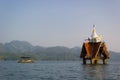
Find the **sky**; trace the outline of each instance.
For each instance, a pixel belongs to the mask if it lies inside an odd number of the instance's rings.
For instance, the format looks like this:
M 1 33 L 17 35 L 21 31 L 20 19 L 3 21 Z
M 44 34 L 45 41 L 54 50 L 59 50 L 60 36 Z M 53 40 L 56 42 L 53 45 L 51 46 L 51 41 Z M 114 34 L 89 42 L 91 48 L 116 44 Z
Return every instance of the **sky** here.
M 108 50 L 117 51 L 115 52 L 120 52 L 120 47 L 119 49 L 120 43 L 120 0 L 0 0 L 0 43 L 4 43 L 9 42 L 13 40 L 27 41 L 29 42 L 33 45 L 37 45 L 46 47 L 55 46 L 62 46 L 69 47 L 71 48 L 76 46 L 81 47 L 85 39 L 86 39 L 91 36 L 93 25 L 94 24 L 96 25 L 96 29 L 98 34 L 102 34 L 103 36 L 103 41 L 105 41 L 108 48 Z

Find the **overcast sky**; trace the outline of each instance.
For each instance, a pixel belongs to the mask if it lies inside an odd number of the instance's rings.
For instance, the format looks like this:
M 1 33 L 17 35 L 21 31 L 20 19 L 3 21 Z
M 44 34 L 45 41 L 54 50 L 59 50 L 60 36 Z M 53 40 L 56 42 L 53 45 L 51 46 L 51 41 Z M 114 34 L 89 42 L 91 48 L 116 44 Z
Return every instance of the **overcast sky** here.
M 120 0 L 0 0 L 0 43 L 4 43 L 9 42 L 13 40 L 27 41 L 34 45 L 45 46 L 43 47 L 56 46 L 60 46 L 73 47 L 77 46 L 81 47 L 83 43 L 83 42 L 86 38 L 90 37 L 93 27 L 93 24 L 97 25 L 96 26 L 97 33 L 103 35 L 103 39 L 106 43 L 108 48 L 108 50 L 112 50 L 118 52 L 120 52 L 120 47 L 119 49 L 120 43 Z

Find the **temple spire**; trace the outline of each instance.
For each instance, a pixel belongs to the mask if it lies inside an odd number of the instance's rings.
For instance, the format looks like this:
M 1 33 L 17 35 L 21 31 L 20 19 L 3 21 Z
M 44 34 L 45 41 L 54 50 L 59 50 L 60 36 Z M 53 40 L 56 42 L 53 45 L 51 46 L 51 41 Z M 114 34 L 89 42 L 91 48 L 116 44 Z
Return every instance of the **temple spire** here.
M 101 42 L 102 38 L 102 35 L 99 35 L 98 37 L 95 27 L 94 23 L 93 26 L 93 28 L 91 37 L 90 42 Z
M 95 38 L 99 36 L 97 35 L 94 23 L 93 25 L 93 29 L 92 33 L 91 38 Z
M 95 24 L 93 24 L 93 28 L 95 28 Z

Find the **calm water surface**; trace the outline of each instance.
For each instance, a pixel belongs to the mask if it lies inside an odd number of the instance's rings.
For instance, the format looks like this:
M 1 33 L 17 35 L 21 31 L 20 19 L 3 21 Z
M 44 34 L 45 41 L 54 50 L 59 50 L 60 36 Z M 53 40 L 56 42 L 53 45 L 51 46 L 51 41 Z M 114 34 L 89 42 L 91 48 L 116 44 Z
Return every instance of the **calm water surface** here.
M 89 65 L 91 64 L 85 65 L 81 65 L 83 64 L 79 61 L 38 61 L 34 63 L 17 63 L 17 61 L 0 61 L 0 80 L 120 80 L 120 63 L 109 63 L 106 65 Z

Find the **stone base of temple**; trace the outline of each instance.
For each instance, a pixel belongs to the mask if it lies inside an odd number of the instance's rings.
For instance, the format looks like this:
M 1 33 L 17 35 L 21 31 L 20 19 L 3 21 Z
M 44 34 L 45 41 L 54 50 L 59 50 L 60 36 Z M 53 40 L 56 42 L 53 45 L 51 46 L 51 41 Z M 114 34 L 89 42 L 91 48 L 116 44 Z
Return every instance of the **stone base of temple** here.
M 83 64 L 87 64 L 88 59 L 90 62 L 90 64 L 100 64 L 98 63 L 101 59 L 103 62 L 103 64 L 107 64 L 106 59 L 104 58 L 83 58 Z

